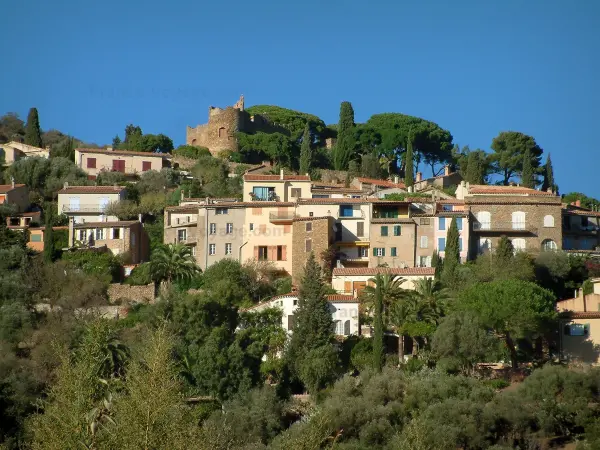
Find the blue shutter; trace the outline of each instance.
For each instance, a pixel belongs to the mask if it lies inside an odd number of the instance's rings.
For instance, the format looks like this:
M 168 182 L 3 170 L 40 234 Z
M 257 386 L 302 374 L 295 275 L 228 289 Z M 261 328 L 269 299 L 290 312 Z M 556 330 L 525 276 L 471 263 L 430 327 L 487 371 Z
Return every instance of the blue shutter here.
M 445 225 L 445 219 L 444 217 L 440 217 L 439 220 L 439 230 L 445 230 L 446 226 Z
M 462 230 L 463 223 L 463 219 L 461 218 L 456 218 L 456 222 L 457 228 L 459 231 Z
M 438 238 L 438 250 L 441 251 L 445 251 L 445 238 Z

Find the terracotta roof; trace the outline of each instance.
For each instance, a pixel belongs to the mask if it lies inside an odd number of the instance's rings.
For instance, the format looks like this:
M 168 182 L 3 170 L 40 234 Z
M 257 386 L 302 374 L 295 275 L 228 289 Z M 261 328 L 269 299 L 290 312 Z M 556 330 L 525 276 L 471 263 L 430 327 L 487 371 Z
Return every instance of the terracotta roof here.
M 563 207 L 563 214 L 568 215 L 586 216 L 591 217 L 600 217 L 600 213 L 599 211 L 581 210 L 576 210 L 564 209 Z
M 414 220 L 409 218 L 373 218 L 372 220 L 371 218 L 371 223 L 398 223 L 415 224 Z
M 484 200 L 476 197 L 472 198 L 467 197 L 465 200 L 466 205 L 486 205 L 503 204 L 507 205 L 516 204 L 521 205 L 525 204 L 534 205 L 548 205 L 559 206 L 560 202 L 554 200 L 559 198 L 544 197 L 544 199 L 537 200 L 533 200 L 525 196 L 521 197 L 516 197 L 511 198 L 491 198 Z
M 32 217 L 41 215 L 41 211 L 33 211 L 31 212 L 27 212 L 12 214 L 8 217 Z
M 246 181 L 310 181 L 310 176 L 304 175 L 284 175 L 282 180 L 280 175 L 263 175 L 245 174 L 243 178 L 245 182 Z
M 600 311 L 580 312 L 567 311 L 562 313 L 561 314 L 561 315 L 572 319 L 600 319 Z
M 164 209 L 167 211 L 192 211 L 197 212 L 201 205 L 186 205 L 180 206 L 182 205 L 178 206 L 168 206 Z
M 292 220 L 296 221 L 309 221 L 326 219 L 333 218 L 332 216 L 317 216 L 315 217 L 296 217 Z
M 379 274 L 377 273 L 394 275 L 415 276 L 421 275 L 423 276 L 435 274 L 435 268 L 429 267 L 399 268 L 394 268 L 381 267 L 377 268 L 333 268 L 333 276 L 350 276 L 354 275 L 359 276 L 369 276 Z
M 458 216 L 465 217 L 469 216 L 469 212 L 467 211 L 437 211 L 435 216 L 442 216 L 440 217 L 449 216 Z
M 59 194 L 64 193 L 73 193 L 77 194 L 94 193 L 102 194 L 119 193 L 127 189 L 125 187 L 117 186 L 68 186 L 58 191 Z
M 52 229 L 55 230 L 67 230 L 70 228 L 67 226 L 53 226 Z M 46 227 L 44 226 L 40 226 L 42 227 L 34 228 L 30 228 L 30 230 L 34 230 L 38 229 L 41 230 L 45 230 Z
M 343 188 L 319 188 L 313 187 L 311 192 L 318 194 L 329 194 L 327 193 L 336 194 L 345 194 L 343 193 L 349 194 L 364 195 L 364 191 L 359 189 Z
M 506 186 L 484 185 L 470 185 L 469 190 L 469 194 L 503 195 L 520 195 L 543 196 L 557 197 L 555 193 L 544 191 L 539 191 L 535 189 L 528 188 L 520 186 Z
M 124 227 L 128 227 L 140 222 L 133 220 L 131 221 L 125 221 L 103 222 L 88 222 L 81 224 L 75 224 L 73 228 L 101 228 Z
M 379 179 L 375 179 L 359 177 L 355 178 L 362 183 L 375 185 L 378 186 L 397 188 L 405 188 L 405 184 L 403 183 L 395 183 L 391 181 L 387 180 Z
M 464 205 L 466 201 L 453 198 L 449 198 L 451 199 L 436 199 L 436 202 L 440 204 L 453 204 Z
M 0 193 L 3 194 L 7 193 L 13 189 L 25 186 L 25 184 L 16 184 L 13 186 L 12 184 L 8 184 L 6 185 L 0 185 Z
M 299 204 L 367 204 L 372 202 L 373 198 L 302 198 L 297 200 Z
M 359 303 L 359 300 L 351 295 L 335 294 L 329 294 L 331 295 L 326 295 L 326 299 L 330 302 L 343 303 Z
M 172 155 L 167 153 L 143 152 L 138 151 L 120 150 L 97 149 L 91 148 L 78 148 L 74 150 L 84 153 L 114 154 L 118 155 L 127 156 L 144 156 L 149 157 L 172 158 Z
M 295 203 L 291 202 L 260 201 L 256 201 L 254 202 L 242 202 L 220 203 L 213 203 L 205 205 L 201 205 L 201 207 L 208 208 L 228 208 L 241 207 L 260 208 L 283 207 L 291 207 L 295 206 Z

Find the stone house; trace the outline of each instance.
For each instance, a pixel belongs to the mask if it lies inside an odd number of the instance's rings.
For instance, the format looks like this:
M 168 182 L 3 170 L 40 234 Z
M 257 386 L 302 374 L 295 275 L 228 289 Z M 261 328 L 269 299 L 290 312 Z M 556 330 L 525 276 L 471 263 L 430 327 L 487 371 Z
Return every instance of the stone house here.
M 76 224 L 88 222 L 102 222 L 106 221 L 110 222 L 119 220 L 116 216 L 107 216 L 104 214 L 105 210 L 110 203 L 118 202 L 124 200 L 126 195 L 126 188 L 118 186 L 70 186 L 66 182 L 63 188 L 58 193 L 58 214 L 64 214 L 73 219 Z
M 49 158 L 50 152 L 50 147 L 42 148 L 37 147 L 14 141 L 3 144 L 0 144 L 0 155 L 4 156 L 4 165 L 9 166 L 13 164 L 14 162 L 27 157 L 34 157 Z
M 588 252 L 600 250 L 600 212 L 596 211 L 592 211 L 581 207 L 580 204 L 575 203 L 570 205 L 563 205 L 562 214 L 563 249 L 567 250 Z
M 492 250 L 496 247 L 501 236 L 505 235 L 511 240 L 515 250 L 537 253 L 546 250 L 556 250 L 562 248 L 562 206 L 560 197 L 551 192 L 540 191 L 519 186 L 495 186 L 473 185 L 463 182 L 457 189 L 457 198 L 465 201 L 465 209 L 469 212 L 471 219 L 471 227 L 470 232 L 472 236 L 470 252 L 473 255 Z
M 357 297 L 367 285 L 374 285 L 371 281 L 378 273 L 383 274 L 394 275 L 403 281 L 399 286 L 404 289 L 414 289 L 416 281 L 425 278 L 432 278 L 435 274 L 435 269 L 430 267 L 426 268 L 422 267 L 404 268 L 370 267 L 366 268 L 335 268 L 333 271 L 332 286 L 338 293 Z
M 450 165 L 445 165 L 443 174 L 425 179 L 423 179 L 422 172 L 417 172 L 415 178 L 413 188 L 415 192 L 420 192 L 429 187 L 433 186 L 437 188 L 442 189 L 460 185 L 463 179 L 459 172 L 453 172 Z
M 269 201 L 290 202 L 295 201 L 300 198 L 311 198 L 311 181 L 309 175 L 285 175 L 282 169 L 279 175 L 249 174 L 245 174 L 243 178 L 244 184 L 243 200 L 246 202 L 263 201 Z
M 334 294 L 326 296 L 334 325 L 334 331 L 337 337 L 346 337 L 360 334 L 359 317 L 359 301 L 354 296 Z M 282 310 L 282 326 L 290 335 L 294 326 L 294 313 L 298 306 L 298 294 L 294 292 L 288 294 L 276 296 L 268 300 L 253 307 L 246 309 L 247 312 L 258 312 L 268 308 L 278 308 Z
M 314 252 L 317 261 L 322 263 L 322 268 L 327 270 L 321 256 L 333 243 L 333 218 L 329 216 L 317 217 L 295 217 L 293 221 L 292 232 L 292 283 L 297 286 L 300 282 L 304 273 L 304 268 L 311 252 Z
M 462 262 L 466 262 L 469 258 L 470 226 L 469 213 L 466 211 L 464 201 L 456 200 L 441 200 L 436 205 L 436 212 L 433 218 L 434 226 L 434 241 L 433 239 L 434 248 L 443 259 L 445 256 L 445 249 L 448 230 L 451 225 L 452 220 L 456 220 L 459 236 L 459 255 Z
M 15 184 L 13 179 L 12 184 L 0 185 L 0 204 L 13 205 L 17 212 L 24 212 L 30 206 L 28 187 L 24 184 Z
M 120 172 L 127 175 L 135 175 L 152 170 L 159 171 L 163 168 L 171 167 L 171 163 L 172 155 L 165 153 L 137 152 L 133 151 L 114 149 L 110 147 L 106 149 L 79 148 L 75 149 L 75 164 L 86 173 L 90 179 L 95 179 L 102 171 L 113 172 Z

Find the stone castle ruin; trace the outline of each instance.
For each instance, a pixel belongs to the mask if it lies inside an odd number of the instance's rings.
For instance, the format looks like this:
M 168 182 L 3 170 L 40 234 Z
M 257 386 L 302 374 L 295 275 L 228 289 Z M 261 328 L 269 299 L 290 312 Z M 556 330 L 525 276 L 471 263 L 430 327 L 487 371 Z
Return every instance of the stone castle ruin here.
M 270 132 L 282 131 L 279 127 L 275 126 L 265 117 L 258 115 L 252 116 L 244 109 L 244 97 L 242 94 L 239 99 L 233 106 L 229 106 L 224 109 L 212 106 L 209 106 L 208 117 L 208 123 L 199 125 L 194 128 L 188 126 L 186 132 L 186 144 L 189 145 L 208 148 L 212 155 L 215 156 L 222 151 L 230 151 L 234 152 L 238 151 L 238 145 L 236 135 L 237 132 L 253 133 L 261 131 L 269 133 Z

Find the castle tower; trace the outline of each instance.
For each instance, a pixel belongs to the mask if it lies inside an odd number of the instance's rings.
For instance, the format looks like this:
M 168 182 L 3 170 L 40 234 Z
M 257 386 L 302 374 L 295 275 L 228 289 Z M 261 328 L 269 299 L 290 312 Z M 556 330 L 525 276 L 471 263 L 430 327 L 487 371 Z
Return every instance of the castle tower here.
M 233 108 L 242 111 L 244 111 L 244 95 L 242 94 L 239 99 L 234 105 Z

